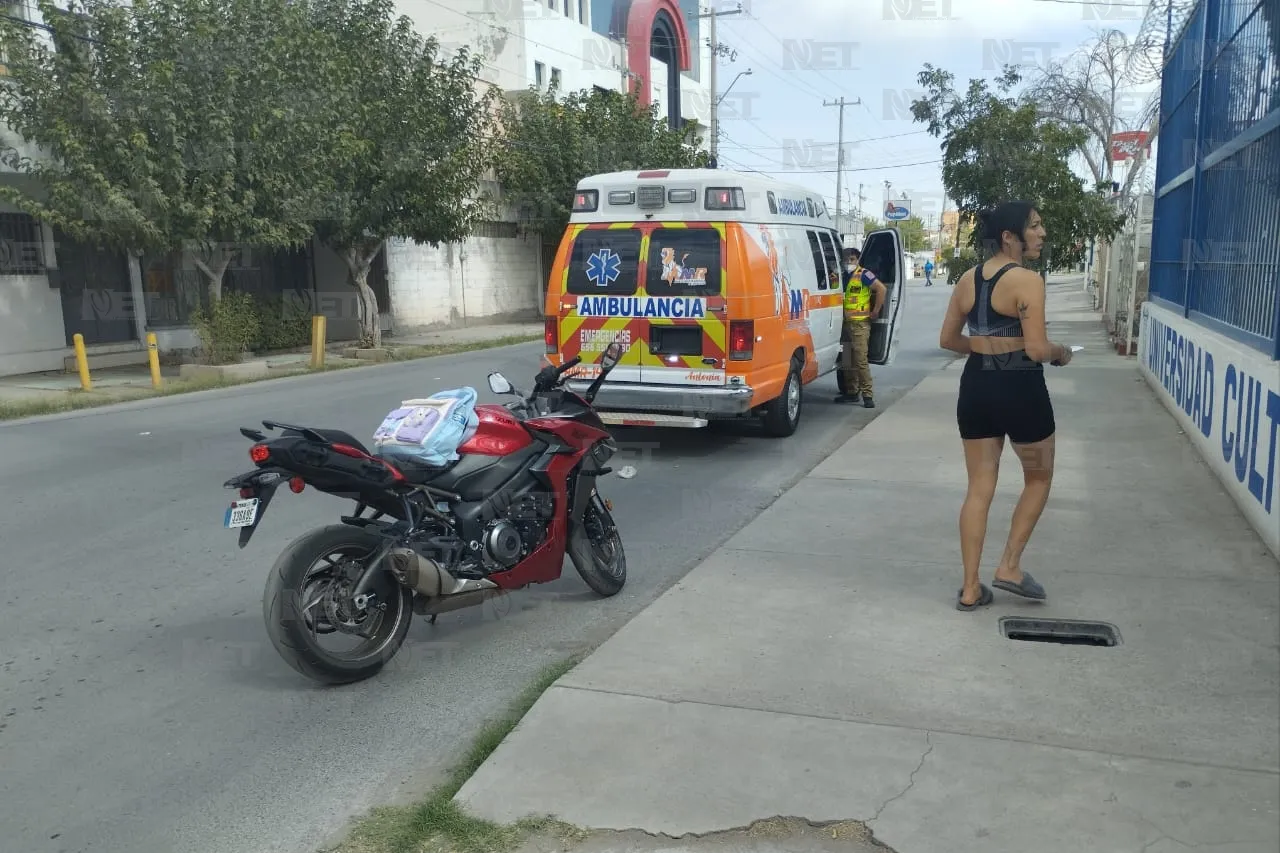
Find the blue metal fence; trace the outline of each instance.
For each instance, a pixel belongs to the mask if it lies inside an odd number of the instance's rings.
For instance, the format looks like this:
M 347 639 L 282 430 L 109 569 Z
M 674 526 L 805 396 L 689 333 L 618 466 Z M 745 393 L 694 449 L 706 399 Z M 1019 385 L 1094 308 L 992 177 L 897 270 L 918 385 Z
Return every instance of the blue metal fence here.
M 1167 57 L 1162 82 L 1149 298 L 1228 336 L 1280 359 L 1280 0 L 1201 0 Z

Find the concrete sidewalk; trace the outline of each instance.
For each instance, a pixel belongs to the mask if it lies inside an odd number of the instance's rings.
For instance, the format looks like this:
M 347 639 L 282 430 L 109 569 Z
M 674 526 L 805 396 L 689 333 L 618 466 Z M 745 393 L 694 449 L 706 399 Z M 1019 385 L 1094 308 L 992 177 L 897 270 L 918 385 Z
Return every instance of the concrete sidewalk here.
M 457 796 L 476 815 L 502 821 L 548 812 L 581 827 L 681 836 L 730 830 L 773 816 L 866 823 L 877 841 L 901 853 L 1170 853 L 1193 846 L 1234 853 L 1275 853 L 1280 847 L 1280 568 L 1136 371 L 1135 361 L 1116 356 L 1077 284 L 1050 286 L 1051 338 L 1087 347 L 1066 369 L 1048 368 L 1059 424 L 1057 476 L 1050 502 L 1023 562 L 1048 589 L 1049 603 L 1031 604 L 996 590 L 995 605 L 969 614 L 953 609 L 961 575 L 956 527 L 966 481 L 953 413 L 961 362 L 931 377 L 895 404 L 554 686 Z M 1121 641 L 1114 648 L 1017 641 L 1003 637 L 998 621 L 1005 616 L 1099 620 L 1117 626 Z M 999 558 L 1022 477 L 1008 449 L 983 561 L 986 583 Z M 747 839 L 729 845 L 718 836 L 643 849 L 694 849 L 717 839 L 719 850 L 815 850 L 827 842 Z M 594 850 L 641 849 L 622 835 L 596 839 Z
M 93 391 L 82 391 L 78 374 L 74 372 L 53 371 L 0 377 L 0 406 L 43 401 L 57 402 L 68 397 L 91 395 L 107 403 L 152 396 L 153 390 L 149 365 L 144 364 L 96 369 L 92 370 Z M 384 345 L 397 347 L 470 346 L 517 337 L 533 338 L 543 333 L 543 323 L 509 322 L 450 328 L 384 338 Z M 296 351 L 262 356 L 268 367 L 268 379 L 309 372 L 310 349 L 300 348 Z M 350 342 L 331 342 L 326 348 L 326 365 L 367 366 L 371 362 L 344 358 L 338 354 L 350 346 Z M 179 379 L 180 369 L 177 365 L 162 365 L 162 377 L 170 381 Z

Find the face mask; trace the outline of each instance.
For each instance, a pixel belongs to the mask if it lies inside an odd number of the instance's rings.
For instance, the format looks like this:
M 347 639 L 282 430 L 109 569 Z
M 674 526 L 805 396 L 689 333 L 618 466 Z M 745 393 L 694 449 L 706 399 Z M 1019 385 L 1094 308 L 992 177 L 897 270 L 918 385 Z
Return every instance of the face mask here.
M 845 265 L 845 271 L 851 273 L 856 269 L 855 265 L 850 263 Z

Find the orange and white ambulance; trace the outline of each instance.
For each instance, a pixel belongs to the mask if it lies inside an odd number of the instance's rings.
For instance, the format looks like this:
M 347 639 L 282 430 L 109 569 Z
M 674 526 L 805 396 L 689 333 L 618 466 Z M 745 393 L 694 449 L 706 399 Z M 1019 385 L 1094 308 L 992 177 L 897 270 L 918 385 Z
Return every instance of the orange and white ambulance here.
M 582 357 L 569 386 L 581 392 L 598 371 L 600 355 L 612 340 L 620 340 L 626 352 L 594 403 L 605 422 L 621 425 L 703 427 L 712 419 L 761 417 L 770 435 L 790 436 L 800 420 L 802 387 L 835 370 L 840 356 L 844 273 L 840 237 L 819 193 L 761 175 L 706 169 L 617 172 L 589 177 L 577 185 L 570 221 L 551 269 L 545 305 L 547 358 L 557 365 Z M 866 234 L 861 263 L 880 277 L 888 289 L 886 304 L 872 331 L 869 361 L 883 366 L 893 358 L 903 317 L 903 249 L 897 230 L 887 229 Z

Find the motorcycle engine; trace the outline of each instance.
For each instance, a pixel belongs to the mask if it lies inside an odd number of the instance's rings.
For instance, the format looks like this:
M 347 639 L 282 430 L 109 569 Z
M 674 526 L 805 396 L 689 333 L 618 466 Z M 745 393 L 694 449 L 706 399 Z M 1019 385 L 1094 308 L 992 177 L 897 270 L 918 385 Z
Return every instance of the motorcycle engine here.
M 481 539 L 481 553 L 484 562 L 491 571 L 509 569 L 531 554 L 545 538 L 548 524 L 552 517 L 554 505 L 552 495 L 536 492 L 530 492 L 520 496 L 502 517 L 487 524 Z
M 487 562 L 506 568 L 513 566 L 518 563 L 524 550 L 524 542 L 520 531 L 512 521 L 504 519 L 493 522 L 486 528 L 482 541 L 483 552 Z

